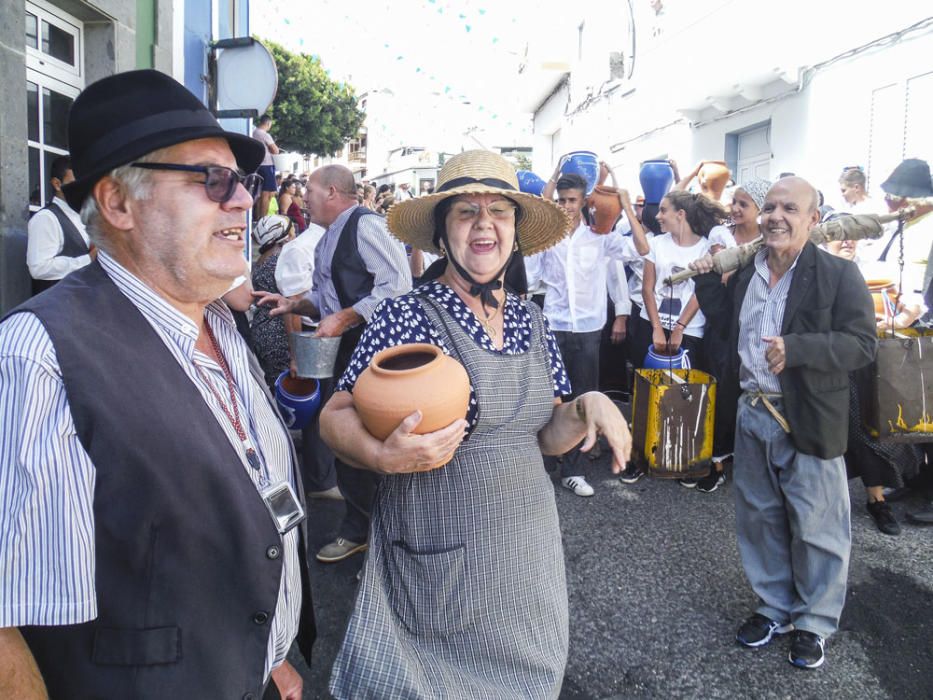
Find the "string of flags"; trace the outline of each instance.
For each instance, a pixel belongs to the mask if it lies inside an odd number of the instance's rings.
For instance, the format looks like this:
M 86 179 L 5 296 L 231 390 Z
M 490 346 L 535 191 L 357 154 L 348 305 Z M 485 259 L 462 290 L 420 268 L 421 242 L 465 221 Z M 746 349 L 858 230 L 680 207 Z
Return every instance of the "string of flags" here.
M 381 46 L 384 54 L 392 61 L 393 71 L 409 71 L 412 78 L 425 81 L 426 91 L 435 97 L 475 109 L 483 118 L 497 122 L 502 116 L 504 125 L 509 128 L 514 126 L 513 118 L 499 114 L 495 109 L 491 110 L 470 94 L 471 90 L 442 79 L 432 70 L 425 67 L 424 62 L 433 60 L 433 56 L 416 56 L 409 53 L 410 42 L 377 37 L 366 23 L 346 13 L 346 4 L 332 0 L 318 0 L 314 7 L 325 6 L 327 11 L 342 18 L 358 37 L 354 44 L 363 47 Z M 499 52 L 504 52 L 505 43 L 501 42 L 500 33 L 515 34 L 513 26 L 519 19 L 514 15 L 507 17 L 505 25 L 500 21 L 492 22 L 483 0 L 423 0 L 422 8 L 433 11 L 447 19 L 447 25 L 470 36 L 471 47 L 478 41 L 487 42 Z M 293 4 L 277 1 L 263 6 L 264 21 L 273 24 L 277 21 L 292 28 L 299 28 Z M 411 13 L 411 4 L 397 1 L 383 5 L 383 11 Z M 379 26 L 377 13 L 381 8 L 368 3 L 360 5 L 372 19 L 373 26 Z M 325 33 L 334 38 L 347 36 L 347 32 L 335 30 Z M 319 43 L 315 52 L 308 55 L 321 62 L 322 51 Z M 298 35 L 298 50 L 303 52 L 306 44 L 305 37 Z M 322 65 L 327 75 L 332 76 L 331 70 Z M 316 13 L 324 17 L 326 12 Z

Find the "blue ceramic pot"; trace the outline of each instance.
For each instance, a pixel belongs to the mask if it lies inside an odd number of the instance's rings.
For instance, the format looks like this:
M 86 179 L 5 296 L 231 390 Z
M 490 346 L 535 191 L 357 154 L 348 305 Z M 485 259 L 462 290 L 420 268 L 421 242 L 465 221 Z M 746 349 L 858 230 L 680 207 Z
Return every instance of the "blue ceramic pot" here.
M 520 191 L 526 193 L 541 196 L 543 190 L 546 185 L 546 181 L 531 171 L 525 170 L 518 170 L 516 173 Z
M 645 161 L 642 165 L 639 176 L 646 204 L 658 204 L 673 184 L 674 178 L 673 170 L 668 161 L 660 160 Z
M 561 174 L 568 174 L 573 173 L 581 176 L 587 181 L 587 188 L 586 193 L 588 196 L 597 183 L 599 175 L 599 160 L 595 153 L 588 151 L 576 151 L 568 154 L 561 170 Z
M 297 378 L 291 377 L 287 369 L 280 374 L 275 383 L 275 397 L 285 424 L 289 429 L 302 430 L 308 425 L 320 406 L 321 395 L 319 382 L 315 379 Z
M 644 361 L 644 369 L 690 369 L 691 366 L 688 351 L 682 348 L 673 356 L 662 354 L 655 352 L 654 345 L 650 345 Z

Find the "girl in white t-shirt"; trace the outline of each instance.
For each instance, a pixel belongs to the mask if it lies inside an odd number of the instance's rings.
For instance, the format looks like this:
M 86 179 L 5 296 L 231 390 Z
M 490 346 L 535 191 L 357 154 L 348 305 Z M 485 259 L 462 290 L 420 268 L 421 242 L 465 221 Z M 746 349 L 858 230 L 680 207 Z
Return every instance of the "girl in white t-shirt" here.
M 722 223 L 729 214 L 724 207 L 702 195 L 679 191 L 671 191 L 662 199 L 657 216 L 663 234 L 650 240 L 650 250 L 645 259 L 643 278 L 643 293 L 644 305 L 641 311 L 641 336 L 650 340 L 657 350 L 675 354 L 682 346 L 690 352 L 692 366 L 703 368 L 702 339 L 704 334 L 705 320 L 694 293 L 694 281 L 690 279 L 671 285 L 665 285 L 662 281 L 674 273 L 687 269 L 689 263 L 706 254 L 710 248 L 708 236 L 713 227 Z
M 675 353 L 682 347 L 688 350 L 692 368 L 705 369 L 703 338 L 706 320 L 700 310 L 694 291 L 694 281 L 689 279 L 671 286 L 662 282 L 672 274 L 687 269 L 689 263 L 708 253 L 711 247 L 708 235 L 715 226 L 722 224 L 728 215 L 727 209 L 704 195 L 672 190 L 660 202 L 657 219 L 663 233 L 649 240 L 650 250 L 644 258 L 643 283 L 643 302 L 635 344 L 642 367 L 649 343 L 662 352 Z M 639 479 L 642 473 L 639 465 L 633 460 L 619 477 L 623 483 L 633 483 Z M 710 491 L 714 490 L 723 480 L 722 472 L 718 469 L 710 473 Z M 691 480 L 684 485 L 697 486 L 698 480 Z

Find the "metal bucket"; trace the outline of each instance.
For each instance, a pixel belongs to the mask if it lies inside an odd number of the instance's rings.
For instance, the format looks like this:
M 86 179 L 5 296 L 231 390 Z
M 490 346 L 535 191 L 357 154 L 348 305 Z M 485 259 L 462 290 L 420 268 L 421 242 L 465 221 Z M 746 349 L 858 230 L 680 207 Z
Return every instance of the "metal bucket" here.
M 305 378 L 329 378 L 333 376 L 335 362 L 341 341 L 341 337 L 315 337 L 314 332 L 292 332 L 291 337 L 291 344 L 297 369 L 298 376 Z

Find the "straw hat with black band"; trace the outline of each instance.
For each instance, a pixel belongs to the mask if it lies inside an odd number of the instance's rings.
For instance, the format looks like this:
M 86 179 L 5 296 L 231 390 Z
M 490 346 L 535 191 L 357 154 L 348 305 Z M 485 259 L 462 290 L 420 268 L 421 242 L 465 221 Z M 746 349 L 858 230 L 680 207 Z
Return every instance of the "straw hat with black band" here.
M 571 227 L 570 217 L 554 202 L 520 191 L 515 170 L 511 164 L 499 154 L 482 150 L 471 150 L 454 156 L 445 163 L 438 176 L 437 188 L 433 194 L 397 203 L 390 208 L 387 217 L 388 230 L 402 242 L 427 252 L 447 254 L 441 246 L 447 231 L 441 222 L 436 222 L 435 209 L 443 201 L 462 194 L 496 194 L 508 198 L 520 208 L 516 215 L 516 248 L 527 256 L 540 252 L 556 244 L 567 235 Z M 512 256 L 490 282 L 477 283 L 455 259 L 447 258 L 457 271 L 471 286 L 470 295 L 480 296 L 485 306 L 499 306 L 491 291 L 502 287 L 501 278 Z

